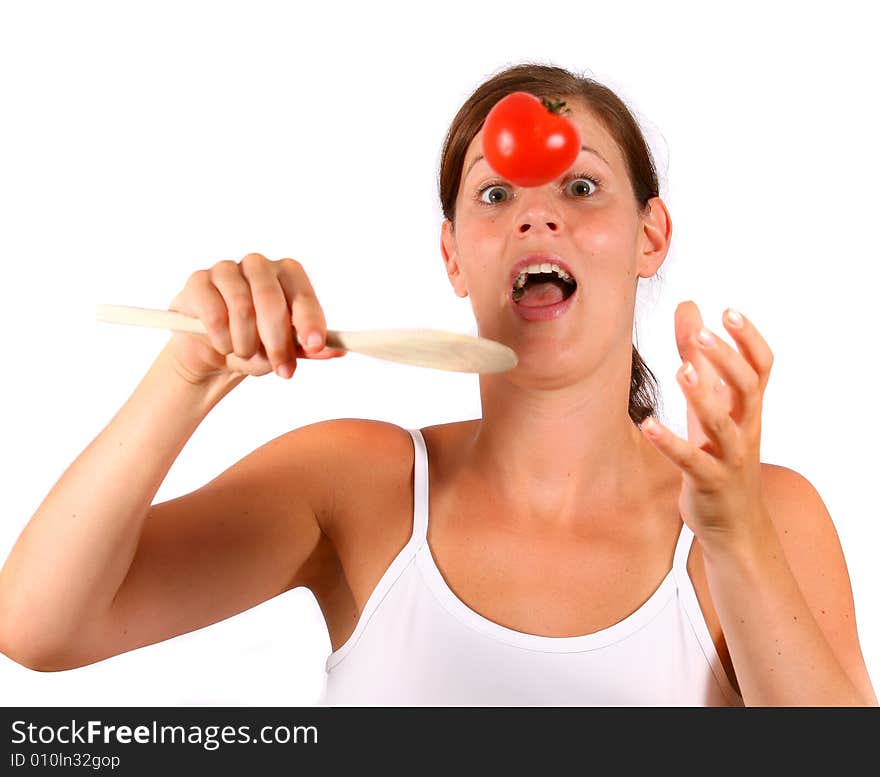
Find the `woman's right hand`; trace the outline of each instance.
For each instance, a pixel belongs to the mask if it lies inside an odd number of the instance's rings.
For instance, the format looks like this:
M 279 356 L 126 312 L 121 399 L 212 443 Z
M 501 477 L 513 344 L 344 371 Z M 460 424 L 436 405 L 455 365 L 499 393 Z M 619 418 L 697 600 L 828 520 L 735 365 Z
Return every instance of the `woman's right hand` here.
M 274 261 L 253 252 L 238 262 L 227 260 L 216 263 L 209 269 L 196 271 L 188 279 L 183 290 L 171 301 L 169 309 L 200 320 L 208 331 L 207 335 L 174 331 L 169 346 L 181 374 L 193 383 L 200 383 L 227 375 L 261 376 L 273 371 L 285 378 L 293 377 L 298 358 L 325 359 L 342 356 L 348 351 L 324 347 L 327 329 L 323 311 L 302 265 L 290 258 Z M 316 332 L 320 339 L 317 345 L 308 345 L 308 337 Z

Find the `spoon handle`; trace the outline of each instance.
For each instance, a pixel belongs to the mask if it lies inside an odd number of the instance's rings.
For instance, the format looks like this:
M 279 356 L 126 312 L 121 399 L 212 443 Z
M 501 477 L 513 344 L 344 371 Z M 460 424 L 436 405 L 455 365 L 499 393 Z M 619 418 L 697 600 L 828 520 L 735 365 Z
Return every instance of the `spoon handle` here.
M 479 373 L 492 373 L 505 371 L 517 366 L 517 357 L 513 350 L 506 346 L 490 339 L 440 330 L 411 328 L 401 329 L 350 331 L 328 329 L 326 333 L 326 346 L 395 362 L 443 370 Z M 97 321 L 166 329 L 197 334 L 207 334 L 207 329 L 200 320 L 175 311 L 159 310 L 117 305 L 97 305 Z

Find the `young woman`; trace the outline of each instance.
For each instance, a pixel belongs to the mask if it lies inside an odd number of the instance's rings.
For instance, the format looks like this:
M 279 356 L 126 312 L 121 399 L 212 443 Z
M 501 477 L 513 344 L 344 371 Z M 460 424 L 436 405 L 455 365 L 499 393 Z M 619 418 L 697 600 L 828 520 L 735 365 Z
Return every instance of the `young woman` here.
M 470 297 L 480 335 L 507 344 L 519 355 L 516 369 L 480 377 L 482 418 L 415 430 L 357 418 L 302 426 L 269 442 L 193 493 L 155 505 L 151 502 L 174 460 L 207 413 L 248 375 L 292 375 L 298 358 L 334 358 L 343 354 L 323 346 L 327 323 L 302 264 L 253 254 L 194 273 L 169 307 L 204 321 L 209 336 L 175 333 L 125 405 L 60 478 L 25 528 L 0 573 L 0 647 L 10 658 L 42 672 L 77 667 L 217 622 L 300 585 L 312 590 L 325 616 L 332 646 L 323 703 L 338 705 L 877 705 L 858 642 L 851 588 L 836 532 L 819 495 L 799 473 L 759 461 L 762 396 L 772 364 L 772 351 L 749 319 L 728 310 L 722 323 L 737 347 L 714 335 L 705 347 L 696 339 L 704 324 L 693 301 L 677 307 L 674 330 L 683 364 L 678 377 L 688 403 L 688 440 L 654 422 L 653 378 L 631 342 L 638 279 L 656 274 L 668 251 L 672 225 L 641 130 L 623 102 L 604 86 L 555 67 L 521 64 L 492 77 L 470 96 L 450 126 L 441 164 L 442 256 L 455 294 Z M 563 100 L 585 146 L 567 174 L 543 187 L 519 188 L 497 177 L 481 156 L 481 123 L 499 98 L 518 90 Z

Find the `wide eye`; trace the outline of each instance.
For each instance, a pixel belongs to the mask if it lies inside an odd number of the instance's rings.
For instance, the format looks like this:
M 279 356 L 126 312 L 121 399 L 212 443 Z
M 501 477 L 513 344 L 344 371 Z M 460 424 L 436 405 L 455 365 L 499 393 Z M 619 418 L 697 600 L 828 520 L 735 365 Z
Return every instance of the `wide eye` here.
M 500 184 L 488 185 L 480 191 L 480 200 L 487 204 L 494 204 L 508 200 L 509 194 L 506 188 Z M 503 195 L 499 200 L 498 196 L 499 194 Z
M 573 194 L 577 197 L 582 197 L 587 196 L 595 192 L 598 187 L 594 181 L 589 178 L 583 177 L 579 177 L 572 180 L 568 185 Z
M 592 196 L 598 190 L 599 182 L 583 174 L 576 174 L 570 178 L 564 188 L 571 192 L 575 198 L 586 198 Z M 512 196 L 505 184 L 491 183 L 479 190 L 478 196 L 481 203 L 487 205 L 499 204 L 508 200 Z

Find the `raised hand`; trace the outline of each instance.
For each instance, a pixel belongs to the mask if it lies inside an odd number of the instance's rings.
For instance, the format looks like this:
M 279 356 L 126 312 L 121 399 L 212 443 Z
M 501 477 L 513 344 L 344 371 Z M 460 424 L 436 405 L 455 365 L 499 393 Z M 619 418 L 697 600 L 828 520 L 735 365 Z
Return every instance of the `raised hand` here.
M 687 400 L 688 440 L 683 440 L 653 418 L 646 419 L 641 428 L 648 440 L 683 472 L 679 508 L 682 519 L 700 540 L 735 542 L 757 536 L 769 518 L 761 491 L 760 439 L 763 397 L 774 357 L 767 343 L 750 321 L 728 309 L 723 320 L 724 326 L 735 342 L 736 349 L 709 331 L 709 343 L 700 342 L 699 335 L 704 326 L 696 303 L 687 300 L 677 307 L 675 317 L 676 340 L 683 363 L 676 376 Z

